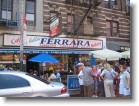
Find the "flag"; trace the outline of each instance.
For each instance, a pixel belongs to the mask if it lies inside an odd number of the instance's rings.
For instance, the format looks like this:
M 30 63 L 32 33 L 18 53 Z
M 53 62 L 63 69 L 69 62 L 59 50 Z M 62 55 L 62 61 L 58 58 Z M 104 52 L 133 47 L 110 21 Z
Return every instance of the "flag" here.
M 24 15 L 23 20 L 23 45 L 27 44 L 26 43 L 26 36 L 27 28 L 26 21 L 26 17 Z
M 92 65 L 96 65 L 96 62 L 94 57 L 92 53 L 90 61 L 91 66 Z

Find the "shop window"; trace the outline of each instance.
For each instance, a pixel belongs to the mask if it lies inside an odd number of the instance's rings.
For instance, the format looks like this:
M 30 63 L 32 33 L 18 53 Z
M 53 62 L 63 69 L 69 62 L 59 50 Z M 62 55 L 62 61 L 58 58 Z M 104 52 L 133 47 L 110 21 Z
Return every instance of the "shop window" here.
M 11 20 L 12 16 L 13 0 L 2 0 L 1 3 L 2 3 L 1 8 L 1 19 L 6 19 Z
M 117 0 L 104 0 L 105 4 L 105 8 L 113 8 L 113 6 L 117 4 Z
M 36 13 L 35 15 L 36 5 L 36 0 L 26 0 L 26 15 L 27 25 L 35 25 L 35 17 Z
M 30 83 L 26 80 L 23 78 L 13 75 L 4 74 L 3 76 L 1 73 L 0 78 L 1 78 L 0 81 L 0 89 L 4 89 L 17 88 L 30 86 Z
M 68 23 L 67 21 L 68 27 L 68 33 L 73 33 L 74 31 L 74 15 L 68 14 L 68 21 L 67 19 Z
M 118 22 L 114 21 L 110 21 L 108 20 L 106 21 L 107 35 L 110 36 L 117 36 L 118 34 Z

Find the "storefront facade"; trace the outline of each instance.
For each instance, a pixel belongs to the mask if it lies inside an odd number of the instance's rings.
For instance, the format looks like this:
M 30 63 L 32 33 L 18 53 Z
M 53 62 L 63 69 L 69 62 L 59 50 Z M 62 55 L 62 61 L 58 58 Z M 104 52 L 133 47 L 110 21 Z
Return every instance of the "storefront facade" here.
M 98 50 L 103 48 L 103 40 L 97 39 L 89 40 L 91 39 L 82 39 L 64 38 L 60 37 L 54 38 L 50 38 L 46 36 L 42 36 L 28 35 L 26 38 L 26 43 L 24 46 L 24 63 L 23 61 L 25 71 L 26 71 L 32 68 L 33 70 L 38 69 L 39 71 L 39 64 L 29 62 L 28 59 L 29 59 L 41 53 L 46 53 L 50 54 L 59 60 L 60 60 L 60 63 L 58 65 L 62 66 L 59 68 L 63 68 L 67 71 L 69 71 L 69 67 L 73 67 L 72 66 L 74 63 L 75 59 L 79 60 L 77 61 L 88 61 L 89 57 L 89 52 L 93 50 Z M 0 48 L 0 64 L 1 68 L 2 68 L 4 64 L 11 65 L 9 66 L 16 70 L 19 70 L 20 62 L 19 56 L 20 52 L 20 35 L 10 34 L 4 34 L 3 37 L 3 47 Z

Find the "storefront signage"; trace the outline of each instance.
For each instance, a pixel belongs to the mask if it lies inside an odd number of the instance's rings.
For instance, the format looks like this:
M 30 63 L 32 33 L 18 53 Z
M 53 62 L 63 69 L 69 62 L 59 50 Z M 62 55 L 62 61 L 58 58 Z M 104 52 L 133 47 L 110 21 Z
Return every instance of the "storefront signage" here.
M 53 21 L 50 25 L 50 38 L 52 38 L 61 34 L 62 30 L 61 32 L 61 26 L 60 19 L 58 17 L 57 19 Z
M 80 89 L 79 81 L 77 77 L 77 76 L 72 77 L 74 76 L 70 77 L 68 77 L 68 90 L 76 90 Z
M 67 88 L 69 93 L 72 94 L 79 94 L 80 87 L 79 82 L 77 75 L 68 75 L 67 78 Z
M 26 41 L 28 42 L 24 45 L 26 46 L 30 46 L 34 47 L 32 46 L 39 47 L 52 47 L 56 48 L 54 47 L 59 48 L 75 48 L 90 49 L 102 49 L 103 47 L 103 41 L 101 40 L 94 40 L 80 39 L 64 38 L 57 38 L 59 37 L 55 38 L 44 37 L 38 36 L 27 36 L 26 39 L 27 37 Z M 4 35 L 4 46 L 19 46 L 20 44 L 20 36 L 18 35 Z

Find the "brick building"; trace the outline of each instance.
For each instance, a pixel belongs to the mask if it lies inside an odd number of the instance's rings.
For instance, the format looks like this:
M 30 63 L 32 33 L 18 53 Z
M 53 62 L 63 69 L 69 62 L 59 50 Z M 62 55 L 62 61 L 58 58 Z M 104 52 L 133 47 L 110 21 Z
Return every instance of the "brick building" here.
M 94 50 L 101 49 L 104 47 L 118 51 L 120 51 L 123 49 L 130 49 L 130 21 L 129 0 L 25 0 L 24 7 L 24 14 L 27 20 L 27 40 L 28 44 L 24 46 L 24 56 L 26 61 L 25 63 L 28 68 L 31 65 L 35 65 L 33 69 L 40 66 L 30 62 L 29 64 L 28 59 L 40 53 L 45 52 L 51 54 L 57 58 L 63 63 L 67 64 L 72 63 L 76 57 L 78 58 L 82 57 L 84 61 L 87 60 L 89 51 Z M 0 60 L 0 64 L 15 64 L 16 67 L 18 67 L 19 61 L 19 56 L 20 50 L 19 52 L 20 44 L 20 28 L 21 30 L 20 23 L 21 19 L 19 18 L 21 9 L 21 5 L 22 5 L 20 0 L 0 0 L 0 53 L 1 55 Z M 49 37 L 51 18 L 57 15 L 60 20 L 61 24 L 61 35 L 60 35 L 53 39 L 50 39 Z
M 129 9 L 128 0 L 79 0 L 44 0 L 43 21 L 44 19 L 43 31 L 48 33 L 49 31 L 49 24 L 47 24 L 47 20 L 52 16 L 52 14 L 60 13 L 60 14 L 62 18 L 62 33 L 69 37 L 82 38 L 91 38 L 103 37 L 107 39 L 107 44 L 108 48 L 116 50 L 120 50 L 120 49 L 125 47 L 129 48 L 130 42 L 130 13 Z M 80 25 L 78 23 L 82 22 Z

